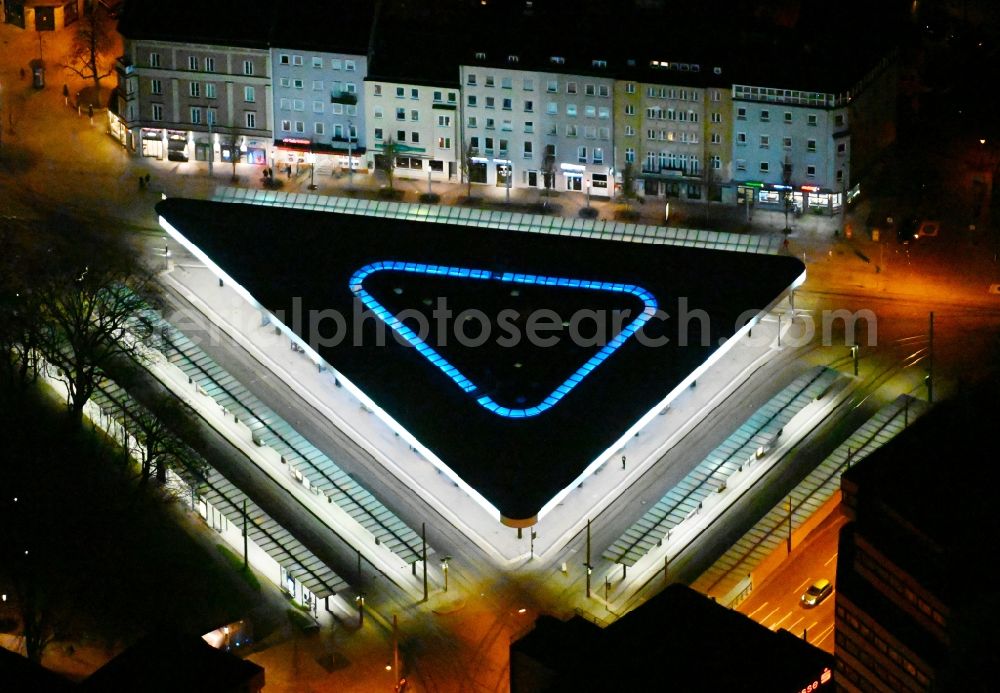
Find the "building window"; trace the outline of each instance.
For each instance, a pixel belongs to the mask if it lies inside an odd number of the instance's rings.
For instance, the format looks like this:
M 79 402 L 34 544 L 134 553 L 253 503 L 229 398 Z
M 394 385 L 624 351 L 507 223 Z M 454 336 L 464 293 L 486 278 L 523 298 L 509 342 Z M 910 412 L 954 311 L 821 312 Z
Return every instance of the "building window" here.
M 577 113 L 577 108 L 575 104 L 566 104 L 566 115 L 572 117 L 576 117 Z
M 818 117 L 814 114 L 809 114 L 807 117 L 807 124 L 810 126 L 817 126 L 818 122 Z
M 201 85 L 197 82 L 190 82 L 189 85 L 189 96 L 197 98 L 201 96 L 200 89 Z
M 334 58 L 331 61 L 331 69 L 334 70 L 338 70 L 338 71 L 342 69 L 342 60 Z
M 523 91 L 533 91 L 533 80 L 526 78 L 523 81 Z
M 356 71 L 356 61 L 348 59 L 344 60 L 344 67 L 345 71 Z
M 722 120 L 721 113 L 713 112 L 711 115 L 711 122 L 714 124 L 721 124 Z
M 325 133 L 324 122 L 314 122 L 314 134 L 318 135 L 322 135 Z
M 738 132 L 736 139 L 737 145 L 746 145 L 747 141 L 747 134 L 744 132 Z
M 837 144 L 837 152 L 838 156 L 844 156 L 846 153 L 846 143 L 842 142 Z
M 302 56 L 298 55 L 293 55 L 292 58 L 292 65 L 295 66 L 302 66 L 303 64 L 303 60 Z
M 593 154 L 592 156 L 594 164 L 603 164 L 604 157 L 603 156 L 603 148 L 595 147 L 593 150 Z
M 485 78 L 484 86 L 491 88 L 495 87 L 495 79 L 494 75 L 487 75 Z
M 722 162 L 721 157 L 717 155 L 710 156 L 711 165 L 714 170 L 720 170 Z
M 405 98 L 405 88 L 403 87 L 396 87 L 395 92 L 395 94 L 396 98 Z
M 190 108 L 190 119 L 192 124 L 201 124 L 201 108 Z
M 373 95 L 378 97 L 382 96 L 382 85 L 380 84 L 374 84 L 373 87 Z
M 477 117 L 473 116 L 469 116 L 467 119 L 467 127 L 474 128 L 478 127 Z
M 765 161 L 763 161 L 759 163 L 759 171 L 763 173 L 765 173 L 769 171 L 769 163 Z
M 204 60 L 204 70 L 207 72 L 215 72 L 215 61 L 214 57 L 206 57 Z
M 710 138 L 711 144 L 721 144 L 721 135 L 716 132 L 712 132 Z
M 599 127 L 598 130 L 598 137 L 602 140 L 606 140 L 610 139 L 610 129 L 606 127 Z
M 759 144 L 760 148 L 769 148 L 769 135 L 761 135 Z
M 817 152 L 817 144 L 815 139 L 808 139 L 807 142 L 807 152 Z
M 414 143 L 419 143 L 420 141 L 420 133 L 415 131 L 411 132 L 411 142 Z
M 246 111 L 245 114 L 245 123 L 247 128 L 254 129 L 256 128 L 256 112 L 252 111 Z
M 303 89 L 304 87 L 304 80 L 300 79 L 294 79 L 292 84 L 295 89 Z
M 401 121 L 406 119 L 406 108 L 396 108 L 396 120 Z
M 157 79 L 151 79 L 150 84 L 151 94 L 158 95 L 162 94 L 162 84 L 161 80 Z
M 415 88 L 411 88 L 410 94 L 410 98 L 413 99 L 419 99 L 419 90 Z
M 585 96 L 595 96 L 595 85 L 591 84 L 585 84 Z
M 488 129 L 495 129 L 495 119 L 493 118 L 486 118 L 485 123 L 485 128 Z
M 375 128 L 374 131 L 374 139 L 378 141 L 384 140 L 383 139 L 383 129 L 381 128 Z
M 285 54 L 280 54 L 279 57 L 279 64 L 284 65 L 286 65 L 290 64 L 290 59 L 289 55 Z
M 438 115 L 438 126 L 443 127 L 449 127 L 451 124 L 451 117 L 446 115 Z
M 324 102 L 320 101 L 313 101 L 313 113 L 324 113 Z
M 793 122 L 792 112 L 785 111 L 787 112 L 784 112 L 784 123 L 789 124 Z
M 577 82 L 567 82 L 566 87 L 566 94 L 577 94 Z
M 396 140 L 400 142 L 405 142 L 406 140 L 406 131 L 402 130 L 397 130 L 396 136 Z
M 331 112 L 335 115 L 342 115 L 344 111 L 343 108 L 343 104 L 337 103 L 333 103 L 331 106 Z
M 632 104 L 626 104 L 624 111 L 625 115 L 630 116 L 635 116 L 635 106 Z
M 324 81 L 320 80 L 312 80 L 312 91 L 323 91 L 325 87 Z
M 533 143 L 530 141 L 523 142 L 522 157 L 525 159 L 531 159 L 533 155 Z
M 721 99 L 721 95 L 719 90 L 714 90 L 712 91 L 711 100 L 714 102 L 719 102 Z
M 577 125 L 566 125 L 565 131 L 566 137 L 577 137 Z
M 441 103 L 443 100 L 443 96 L 441 91 L 434 91 L 432 97 L 434 103 Z
M 439 137 L 437 141 L 437 147 L 440 149 L 451 149 L 451 144 L 449 137 Z
M 765 109 L 760 112 L 760 122 L 770 122 L 770 114 L 769 110 Z
M 594 139 L 596 136 L 596 128 L 592 126 L 584 126 L 584 136 L 589 139 Z
M 609 97 L 610 93 L 609 87 L 606 85 L 598 85 L 598 96 L 603 97 Z
M 252 103 L 255 101 L 255 88 L 251 86 L 247 86 L 244 90 L 244 98 L 245 102 Z
M 211 126 L 214 126 L 217 122 L 217 113 L 216 109 L 211 108 L 207 109 L 206 118 L 207 123 Z
M 512 99 L 508 98 L 504 98 L 502 101 L 502 109 L 508 111 L 512 110 Z
M 533 111 L 533 101 L 527 100 L 524 103 L 524 111 L 528 113 L 534 112 Z
M 784 137 L 783 140 L 783 149 L 788 150 L 792 149 L 792 138 L 790 137 Z
M 195 56 L 189 56 L 188 61 L 189 70 L 193 70 L 194 71 L 198 70 L 198 58 Z
M 216 85 L 213 83 L 205 83 L 205 97 L 209 99 L 216 99 Z
M 467 95 L 467 103 L 468 107 L 477 107 L 477 95 Z
M 546 90 L 550 93 L 554 93 L 558 91 L 558 82 L 555 80 L 548 80 Z
M 630 164 L 635 162 L 635 152 L 634 148 L 625 148 L 625 162 Z
M 304 111 L 304 100 L 298 99 L 294 99 L 292 103 L 293 103 L 293 110 L 298 111 Z
M 281 122 L 281 130 L 284 132 L 291 132 L 291 121 L 284 118 Z
M 160 67 L 160 54 L 152 51 L 149 55 L 149 67 L 158 68 Z
M 624 129 L 624 135 L 627 136 L 635 136 L 635 131 L 632 125 L 626 125 Z
M 501 88 L 506 89 L 512 89 L 512 79 L 509 77 L 501 77 Z
M 746 171 L 746 161 L 742 159 L 737 159 L 736 162 L 736 170 L 739 171 Z
M 737 107 L 737 120 L 746 120 L 747 116 L 747 111 L 746 107 Z
M 281 98 L 279 104 L 280 102 L 280 110 L 291 110 L 291 100 L 286 98 Z
M 414 109 L 410 109 L 410 120 L 415 122 L 419 120 L 419 114 L 418 110 Z
M 525 121 L 524 124 L 524 132 L 527 133 L 532 133 L 534 132 L 533 123 L 532 121 Z
M 628 94 L 634 94 L 636 91 L 636 84 L 628 81 L 625 85 L 625 92 Z
M 495 108 L 495 97 L 487 96 L 485 99 L 485 108 L 490 109 Z
M 501 129 L 503 131 L 512 131 L 512 121 L 508 119 L 503 119 Z
M 587 147 L 581 146 L 577 148 L 577 159 L 578 163 L 587 163 Z
M 254 72 L 253 62 L 249 60 L 245 60 L 243 63 L 243 74 L 249 76 L 253 76 Z
M 596 107 L 589 105 L 585 105 L 585 117 L 592 118 L 596 117 Z
M 815 178 L 816 172 L 816 168 L 813 164 L 806 167 L 806 174 L 808 178 Z
M 838 184 L 842 184 L 844 179 L 844 170 L 837 170 L 836 175 L 836 180 Z M 939 615 L 936 611 L 934 615 L 936 621 L 940 621 Z
M 311 61 L 312 67 L 318 69 L 323 67 L 323 61 L 322 57 L 313 56 Z
M 162 121 L 163 117 L 163 108 L 162 104 L 152 104 L 151 109 L 152 121 Z

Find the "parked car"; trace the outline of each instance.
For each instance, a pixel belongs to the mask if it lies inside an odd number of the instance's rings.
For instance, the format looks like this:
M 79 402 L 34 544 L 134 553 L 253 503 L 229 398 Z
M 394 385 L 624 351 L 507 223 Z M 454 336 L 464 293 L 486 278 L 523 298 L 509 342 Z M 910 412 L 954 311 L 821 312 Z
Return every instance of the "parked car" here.
M 825 579 L 819 579 L 810 585 L 806 591 L 801 595 L 800 602 L 803 607 L 808 608 L 815 607 L 833 593 L 833 587 L 829 580 Z

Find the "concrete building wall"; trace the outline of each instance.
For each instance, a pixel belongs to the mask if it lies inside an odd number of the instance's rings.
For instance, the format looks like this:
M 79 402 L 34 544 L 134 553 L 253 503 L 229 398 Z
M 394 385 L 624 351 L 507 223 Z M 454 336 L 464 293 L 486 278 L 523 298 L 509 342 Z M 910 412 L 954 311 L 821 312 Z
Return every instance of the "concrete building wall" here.
M 396 144 L 396 164 L 394 175 L 398 177 L 436 180 L 443 181 L 457 181 L 460 173 L 460 144 L 458 140 L 459 86 L 441 86 L 387 81 L 370 78 L 364 82 L 365 125 L 368 141 L 366 160 L 370 169 L 376 165 L 377 157 L 381 157 L 386 143 L 391 140 Z

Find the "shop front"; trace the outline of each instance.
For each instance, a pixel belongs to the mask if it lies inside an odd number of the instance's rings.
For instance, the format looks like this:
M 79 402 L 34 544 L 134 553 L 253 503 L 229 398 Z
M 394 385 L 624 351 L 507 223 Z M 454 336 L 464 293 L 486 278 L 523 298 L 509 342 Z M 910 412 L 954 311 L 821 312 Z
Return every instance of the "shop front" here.
M 560 169 L 565 179 L 565 189 L 569 191 L 583 191 L 583 180 L 586 169 L 581 165 L 562 163 Z
M 166 132 L 167 142 L 167 157 L 169 161 L 182 162 L 187 162 L 189 159 L 189 136 L 187 131 L 179 131 L 169 130 Z
M 157 129 L 142 128 L 141 131 L 141 152 L 142 156 L 162 160 L 164 153 L 164 131 Z
M 508 185 L 512 185 L 513 181 L 511 180 L 512 170 L 511 162 L 507 160 L 494 160 L 496 176 L 496 187 L 508 187 Z

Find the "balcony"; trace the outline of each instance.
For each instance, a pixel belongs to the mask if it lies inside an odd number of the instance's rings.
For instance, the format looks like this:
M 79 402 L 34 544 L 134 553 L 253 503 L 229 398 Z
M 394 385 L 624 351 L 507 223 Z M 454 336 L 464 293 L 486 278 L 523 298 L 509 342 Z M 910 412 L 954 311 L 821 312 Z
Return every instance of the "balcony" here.
M 347 104 L 352 105 L 356 105 L 358 100 L 356 93 L 346 92 L 333 92 L 331 95 L 331 103 Z

